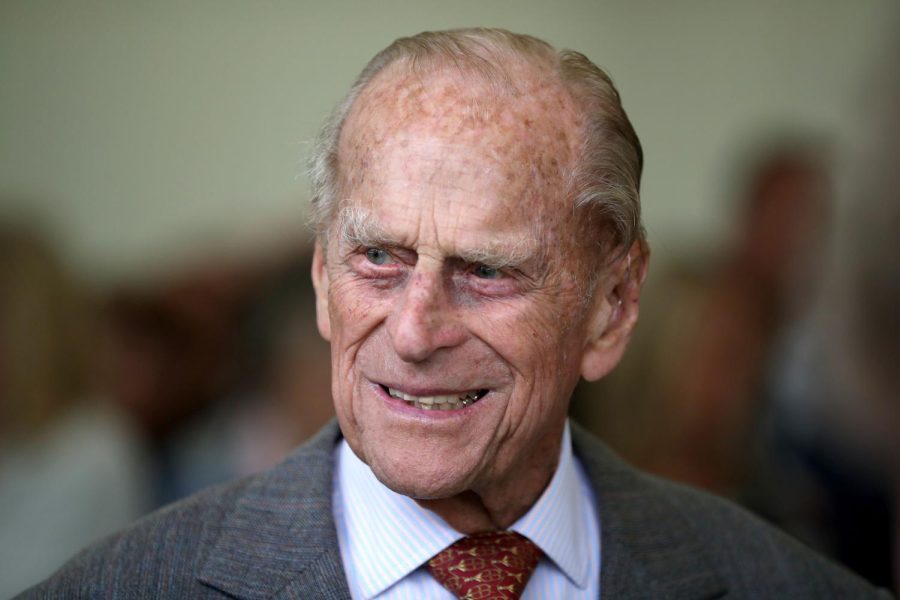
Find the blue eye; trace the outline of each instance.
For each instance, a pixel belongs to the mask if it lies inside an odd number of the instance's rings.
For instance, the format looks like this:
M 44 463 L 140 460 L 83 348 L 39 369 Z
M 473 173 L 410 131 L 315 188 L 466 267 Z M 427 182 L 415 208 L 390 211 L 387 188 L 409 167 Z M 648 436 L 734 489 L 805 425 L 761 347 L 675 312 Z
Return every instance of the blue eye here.
M 502 273 L 498 269 L 481 264 L 479 264 L 474 268 L 473 272 L 476 277 L 483 279 L 496 279 L 501 277 Z
M 365 253 L 367 259 L 372 263 L 376 265 L 383 265 L 389 262 L 390 258 L 390 254 L 387 252 L 379 248 L 368 248 Z

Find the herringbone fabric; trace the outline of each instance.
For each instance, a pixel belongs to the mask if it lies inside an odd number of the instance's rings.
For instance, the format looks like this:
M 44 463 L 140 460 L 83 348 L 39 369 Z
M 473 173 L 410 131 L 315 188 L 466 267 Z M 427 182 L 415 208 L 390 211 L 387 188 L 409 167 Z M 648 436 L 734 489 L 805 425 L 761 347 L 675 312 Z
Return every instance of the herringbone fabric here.
M 481 533 L 461 539 L 433 557 L 427 564 L 429 572 L 444 586 L 461 600 L 516 600 L 520 597 L 542 554 L 541 550 L 532 542 L 520 534 L 510 531 Z

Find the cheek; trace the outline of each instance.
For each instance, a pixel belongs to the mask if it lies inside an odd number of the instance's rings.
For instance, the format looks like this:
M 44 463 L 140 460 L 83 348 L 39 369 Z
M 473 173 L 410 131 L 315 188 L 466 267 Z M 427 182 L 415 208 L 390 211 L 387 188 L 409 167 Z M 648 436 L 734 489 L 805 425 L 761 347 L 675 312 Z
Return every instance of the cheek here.
M 526 324 L 529 343 L 541 350 L 536 356 L 537 367 L 542 375 L 561 383 L 573 379 L 577 382 L 586 335 L 586 331 L 580 289 L 574 285 L 547 301 L 542 310 L 536 311 L 532 318 Z
M 346 280 L 338 280 L 333 282 L 329 290 L 329 308 L 332 330 L 336 343 L 338 337 L 352 338 L 359 336 L 379 318 L 379 312 L 383 303 L 382 294 L 372 293 L 365 282 Z
M 331 352 L 333 372 L 333 391 L 335 400 L 339 403 L 348 401 L 353 394 L 351 388 L 356 385 L 356 372 L 359 366 L 360 350 L 373 335 L 384 318 L 383 313 L 388 305 L 379 298 L 359 289 L 360 282 L 333 279 L 329 292 L 329 315 L 331 327 Z
M 527 308 L 508 306 L 504 312 L 484 321 L 481 337 L 486 341 L 525 378 L 542 377 L 557 370 L 566 355 L 574 353 L 578 344 L 577 331 L 574 315 L 578 314 L 577 306 L 563 295 L 554 294 L 545 296 L 537 305 Z

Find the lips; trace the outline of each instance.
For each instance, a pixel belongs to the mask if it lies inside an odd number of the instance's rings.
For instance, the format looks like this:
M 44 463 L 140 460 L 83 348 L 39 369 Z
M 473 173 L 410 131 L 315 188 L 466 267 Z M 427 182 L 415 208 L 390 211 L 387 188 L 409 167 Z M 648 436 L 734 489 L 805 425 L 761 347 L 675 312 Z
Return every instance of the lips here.
M 382 385 L 381 387 L 392 397 L 405 401 L 410 405 L 420 409 L 429 410 L 459 410 L 468 406 L 476 402 L 485 396 L 489 391 L 485 389 L 463 391 L 456 393 L 427 396 L 416 396 Z

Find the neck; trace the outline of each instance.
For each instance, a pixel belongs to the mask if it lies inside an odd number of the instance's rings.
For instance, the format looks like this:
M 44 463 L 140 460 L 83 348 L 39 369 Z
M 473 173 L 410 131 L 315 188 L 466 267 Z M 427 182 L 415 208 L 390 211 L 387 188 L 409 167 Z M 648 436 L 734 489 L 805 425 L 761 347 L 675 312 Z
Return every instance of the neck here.
M 469 490 L 448 498 L 415 500 L 419 505 L 437 514 L 456 530 L 467 535 L 488 531 L 505 530 L 527 513 L 545 490 L 557 469 L 560 456 L 560 436 L 548 436 L 548 440 L 538 445 L 529 456 L 529 460 L 517 470 L 519 474 L 484 488 Z

